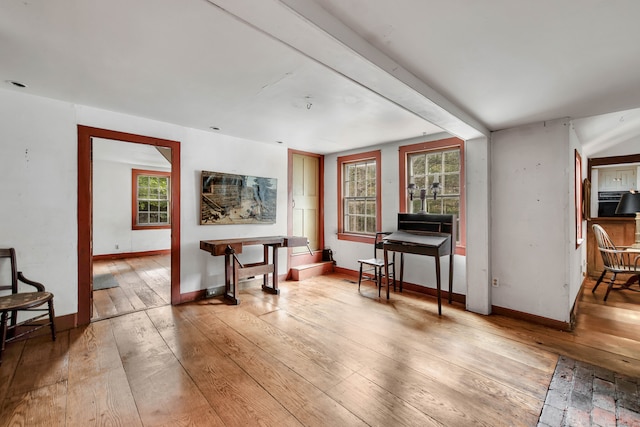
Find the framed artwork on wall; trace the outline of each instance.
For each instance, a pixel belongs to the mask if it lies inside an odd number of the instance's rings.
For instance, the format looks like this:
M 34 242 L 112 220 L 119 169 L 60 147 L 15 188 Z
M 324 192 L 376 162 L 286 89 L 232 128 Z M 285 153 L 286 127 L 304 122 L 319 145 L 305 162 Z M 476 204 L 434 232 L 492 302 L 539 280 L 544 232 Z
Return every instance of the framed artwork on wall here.
M 575 171 L 574 175 L 575 197 L 575 220 L 576 242 L 576 247 L 580 246 L 583 241 L 582 223 L 584 218 L 583 214 L 584 210 L 583 204 L 584 202 L 583 193 L 582 170 L 582 162 L 581 157 L 577 149 L 575 151 Z
M 201 172 L 201 210 L 200 225 L 221 224 L 274 224 L 276 220 L 277 194 L 277 179 L 206 171 Z

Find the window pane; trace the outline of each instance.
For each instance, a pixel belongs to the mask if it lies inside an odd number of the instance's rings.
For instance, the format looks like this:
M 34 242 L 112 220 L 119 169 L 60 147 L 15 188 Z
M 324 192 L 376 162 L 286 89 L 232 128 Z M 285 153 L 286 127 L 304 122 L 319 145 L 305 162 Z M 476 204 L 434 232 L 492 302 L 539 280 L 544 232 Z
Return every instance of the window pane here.
M 140 201 L 138 205 L 138 209 L 140 213 L 141 212 L 148 211 L 148 202 L 144 201 Z
M 138 186 L 145 187 L 147 187 L 149 184 L 149 177 L 147 176 L 138 176 Z
M 444 153 L 444 172 L 459 172 L 460 168 L 459 153 L 458 149 L 454 151 L 449 151 Z
M 425 184 L 426 180 L 424 176 L 420 177 L 416 177 L 414 180 L 417 190 L 424 188 L 425 188 Z M 419 192 L 417 191 L 418 194 L 417 194 L 419 197 Z
M 427 199 L 427 212 L 433 214 L 442 214 L 442 199 L 438 197 L 435 201 L 432 196 L 431 197 Z
M 375 197 L 376 193 L 376 181 L 374 180 L 368 180 L 367 183 L 366 196 L 369 197 Z
M 143 198 L 147 198 L 149 194 L 148 192 L 148 188 L 144 187 L 140 187 L 138 190 L 138 197 Z
M 375 181 L 376 177 L 376 167 L 375 163 L 368 163 L 367 166 L 367 175 L 366 179 Z
M 375 217 L 376 209 L 376 205 L 375 201 L 369 201 L 367 202 L 366 203 L 366 215 Z
M 439 153 L 429 153 L 427 156 L 428 166 L 427 164 L 428 172 L 428 173 L 432 174 L 434 173 L 438 173 L 442 171 L 442 154 L 441 152 Z
M 354 165 L 347 165 L 347 173 L 344 175 L 346 176 L 348 181 L 356 181 L 356 166 Z
M 356 181 L 361 182 L 362 182 L 366 179 L 366 175 L 365 164 L 358 164 L 356 167 L 356 178 L 355 176 Z
M 166 201 L 163 201 L 159 202 L 159 210 L 162 212 L 166 212 L 168 209 L 168 202 Z
M 138 216 L 138 223 L 141 224 L 147 224 L 149 220 L 149 214 L 147 213 L 140 213 Z
M 157 223 L 159 218 L 158 213 L 150 213 L 149 216 L 149 223 Z
M 422 155 L 415 155 L 411 156 L 411 173 L 414 175 L 424 175 L 425 173 L 425 155 L 420 154 Z
M 458 172 L 454 174 L 450 174 L 444 175 L 444 185 L 443 194 L 447 195 L 448 194 L 460 194 L 459 176 Z
M 356 184 L 356 192 L 355 196 L 358 197 L 362 197 L 366 196 L 366 182 L 364 181 L 358 181 Z
M 374 217 L 367 217 L 366 220 L 366 232 L 369 233 L 375 233 L 376 231 L 376 222 Z
M 443 199 L 444 209 L 444 213 L 447 214 L 454 214 L 459 215 L 459 198 L 445 198 Z

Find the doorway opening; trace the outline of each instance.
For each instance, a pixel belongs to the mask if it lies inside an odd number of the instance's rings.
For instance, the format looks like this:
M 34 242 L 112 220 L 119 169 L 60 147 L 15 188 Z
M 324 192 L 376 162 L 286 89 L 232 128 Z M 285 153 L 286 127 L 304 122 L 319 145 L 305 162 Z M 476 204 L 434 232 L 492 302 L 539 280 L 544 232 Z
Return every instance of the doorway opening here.
M 103 241 L 98 242 L 94 241 L 94 160 L 94 143 L 102 139 L 117 142 L 129 143 L 138 148 L 151 147 L 164 154 L 171 167 L 167 175 L 171 182 L 166 209 L 170 224 L 163 224 L 170 235 L 169 249 L 158 251 L 144 251 L 141 241 L 131 242 L 121 236 L 115 238 L 125 241 L 128 246 L 129 252 L 125 259 L 138 259 L 127 264 L 133 272 L 139 276 L 148 276 L 151 269 L 162 268 L 166 264 L 166 274 L 170 279 L 169 290 L 160 291 L 173 304 L 178 304 L 180 299 L 180 160 L 179 142 L 78 125 L 78 305 L 77 324 L 89 324 L 93 316 L 94 304 L 94 248 L 104 255 L 105 247 L 95 247 L 96 242 L 103 246 Z M 154 305 L 153 297 L 142 297 L 138 295 L 133 304 L 129 299 L 129 304 L 135 309 L 134 304 L 141 310 L 140 302 L 147 298 L 148 302 Z M 120 242 L 109 242 L 116 254 L 120 249 Z M 127 269 L 121 263 L 119 267 L 114 262 L 113 269 L 117 272 L 119 268 Z M 146 262 L 151 261 L 151 256 L 159 256 L 154 265 Z M 135 228 L 133 214 L 130 214 L 131 228 Z M 120 300 L 121 307 L 128 310 L 126 303 Z M 151 284 L 159 278 L 147 278 Z M 96 266 L 103 261 L 98 255 Z M 121 275 L 124 282 L 128 281 L 126 276 Z M 133 178 L 129 184 L 133 187 Z M 139 257 L 146 254 L 150 257 Z M 134 276 L 129 275 L 129 281 Z M 141 272 L 135 273 L 136 268 Z M 156 298 L 155 303 L 160 303 Z
M 97 138 L 92 139 L 92 199 L 93 305 L 91 321 L 96 321 L 136 311 L 171 304 L 170 254 L 171 240 L 170 190 L 171 186 L 171 148 Z

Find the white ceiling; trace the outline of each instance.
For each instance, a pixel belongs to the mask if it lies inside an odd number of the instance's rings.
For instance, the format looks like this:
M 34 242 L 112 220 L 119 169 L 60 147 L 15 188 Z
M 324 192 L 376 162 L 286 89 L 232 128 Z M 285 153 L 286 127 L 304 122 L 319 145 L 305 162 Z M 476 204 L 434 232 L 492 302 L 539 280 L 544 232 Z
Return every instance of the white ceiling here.
M 29 85 L 25 90 L 5 84 L 4 88 L 201 129 L 217 126 L 220 133 L 271 143 L 282 141 L 291 148 L 326 153 L 446 131 L 466 139 L 498 129 L 560 117 L 583 118 L 574 124 L 588 155 L 613 142 L 630 145 L 640 133 L 640 113 L 630 112 L 585 119 L 594 116 L 640 107 L 640 2 L 636 0 L 439 0 L 137 0 L 133 2 L 122 0 L 3 0 L 0 4 L 0 81 L 15 80 Z

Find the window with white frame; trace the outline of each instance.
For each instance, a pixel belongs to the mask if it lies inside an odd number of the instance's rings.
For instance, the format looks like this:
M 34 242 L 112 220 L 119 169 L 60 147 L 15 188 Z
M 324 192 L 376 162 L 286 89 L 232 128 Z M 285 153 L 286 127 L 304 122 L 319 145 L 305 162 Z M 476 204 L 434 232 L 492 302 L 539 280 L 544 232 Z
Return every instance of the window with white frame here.
M 339 176 L 340 176 L 339 187 L 340 202 L 339 211 L 339 238 L 350 239 L 349 235 L 363 235 L 368 238 L 374 236 L 380 225 L 380 190 L 379 185 L 380 163 L 380 152 L 376 151 L 341 157 L 338 158 Z
M 132 225 L 134 229 L 163 228 L 170 228 L 170 172 L 140 170 L 134 169 L 132 172 L 132 192 L 133 196 L 132 205 Z
M 460 179 L 461 173 L 460 148 L 433 150 L 407 154 L 408 169 L 408 183 L 414 183 L 417 189 L 426 189 L 427 195 L 425 202 L 425 212 L 433 214 L 456 214 L 459 218 L 461 191 Z M 416 213 L 422 210 L 422 200 L 414 195 L 413 200 L 407 200 L 408 213 Z M 439 183 L 439 193 L 434 198 L 430 190 L 435 182 Z

